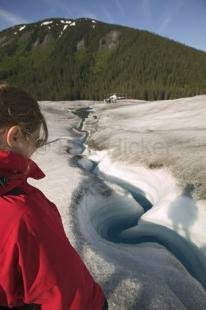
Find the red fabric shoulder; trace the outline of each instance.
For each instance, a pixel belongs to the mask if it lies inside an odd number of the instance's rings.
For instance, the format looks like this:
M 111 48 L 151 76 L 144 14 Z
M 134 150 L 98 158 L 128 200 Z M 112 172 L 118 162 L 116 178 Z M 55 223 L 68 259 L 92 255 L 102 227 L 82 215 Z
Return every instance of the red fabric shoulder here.
M 18 203 L 13 209 L 17 208 L 15 222 L 3 250 L 0 254 L 0 286 L 5 289 L 1 292 L 0 290 L 0 299 L 12 306 L 18 306 L 21 302 L 30 304 L 31 303 L 41 304 L 42 310 L 100 310 L 103 304 L 104 296 L 101 288 L 94 280 L 76 251 L 71 245 L 65 233 L 59 213 L 55 205 L 48 200 L 39 190 L 34 190 L 31 195 L 27 195 L 24 202 Z

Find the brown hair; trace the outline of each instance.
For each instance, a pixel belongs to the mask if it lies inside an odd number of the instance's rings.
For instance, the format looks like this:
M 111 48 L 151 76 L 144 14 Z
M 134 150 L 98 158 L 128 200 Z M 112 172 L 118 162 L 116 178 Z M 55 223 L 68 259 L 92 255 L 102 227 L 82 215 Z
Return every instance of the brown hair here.
M 32 133 L 41 128 L 43 129 L 43 135 L 40 140 L 41 141 L 40 146 L 46 143 L 48 138 L 48 130 L 47 125 L 45 119 L 40 110 L 38 102 L 29 94 L 24 90 L 17 87 L 11 86 L 7 84 L 1 84 L 0 87 L 0 129 L 4 129 L 10 126 L 19 125 L 26 138 L 30 138 Z

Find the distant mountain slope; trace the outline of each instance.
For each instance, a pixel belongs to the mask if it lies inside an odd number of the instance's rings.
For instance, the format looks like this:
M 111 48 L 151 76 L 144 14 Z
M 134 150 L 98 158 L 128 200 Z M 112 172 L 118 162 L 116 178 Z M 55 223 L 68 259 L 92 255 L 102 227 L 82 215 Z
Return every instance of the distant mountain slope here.
M 31 92 L 40 100 L 102 99 L 110 93 L 117 92 L 128 97 L 150 100 L 174 98 L 206 93 L 206 53 L 199 51 L 176 42 L 145 31 L 137 30 L 121 26 L 108 24 L 86 18 L 74 20 L 54 18 L 34 23 L 15 26 L 4 30 L 0 32 L 0 82 L 8 82 L 25 88 Z

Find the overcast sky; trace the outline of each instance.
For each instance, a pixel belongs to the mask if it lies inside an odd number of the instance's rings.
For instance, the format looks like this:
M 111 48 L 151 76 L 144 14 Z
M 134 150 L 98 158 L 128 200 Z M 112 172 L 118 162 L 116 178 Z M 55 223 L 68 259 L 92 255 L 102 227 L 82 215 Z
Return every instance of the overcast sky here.
M 206 0 L 0 0 L 0 30 L 7 28 L 13 25 L 34 22 L 43 19 L 53 17 L 64 17 L 68 18 L 89 17 L 106 22 L 111 23 L 125 25 L 135 28 L 147 30 L 175 40 L 196 48 L 206 51 Z

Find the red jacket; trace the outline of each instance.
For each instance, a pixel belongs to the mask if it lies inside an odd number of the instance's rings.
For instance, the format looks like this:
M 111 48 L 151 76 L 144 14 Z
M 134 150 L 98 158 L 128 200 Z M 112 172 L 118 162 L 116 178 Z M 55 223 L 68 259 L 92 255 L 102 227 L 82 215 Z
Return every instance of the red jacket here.
M 64 231 L 60 215 L 55 205 L 45 197 L 41 191 L 27 183 L 27 178 L 42 179 L 45 175 L 35 162 L 30 159 L 11 151 L 0 150 L 0 155 L 0 273 L 0 305 L 14 307 L 32 303 L 42 305 L 37 308 L 44 310 L 101 310 L 104 302 L 104 295 L 102 289 L 94 280 L 79 256 L 75 250 L 71 245 Z

